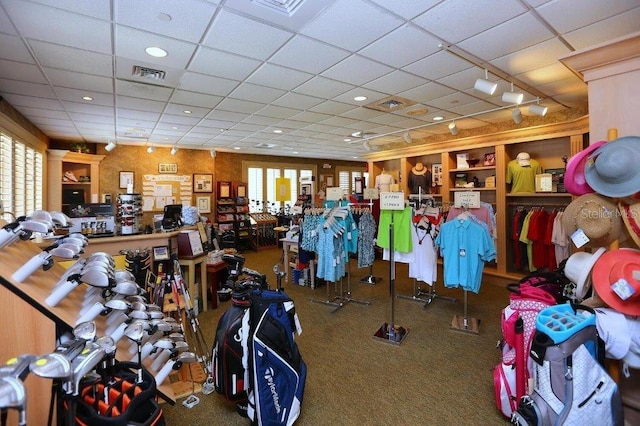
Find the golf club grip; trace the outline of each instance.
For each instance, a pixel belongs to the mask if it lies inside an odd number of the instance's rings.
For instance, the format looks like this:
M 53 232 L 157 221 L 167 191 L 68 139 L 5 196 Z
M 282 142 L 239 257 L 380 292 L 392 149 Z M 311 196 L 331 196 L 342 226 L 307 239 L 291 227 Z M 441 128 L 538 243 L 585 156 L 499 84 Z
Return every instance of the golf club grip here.
M 76 325 L 82 323 L 82 322 L 91 321 L 97 317 L 104 309 L 104 307 L 102 303 L 101 302 L 97 302 L 89 309 L 82 315 L 78 319 L 76 322 Z
M 125 330 L 127 326 L 126 322 L 122 322 L 111 334 L 109 334 L 112 339 L 113 339 L 114 343 L 116 343 L 120 340 L 121 340 L 124 335 Z
M 54 307 L 64 298 L 75 288 L 77 287 L 78 283 L 74 281 L 67 281 L 55 287 L 52 292 L 45 300 L 48 306 Z
M 12 277 L 14 280 L 21 283 L 25 280 L 34 272 L 40 267 L 45 264 L 46 258 L 42 256 L 43 253 L 34 256 L 16 271 L 13 273 Z
M 164 349 L 156 358 L 150 366 L 153 371 L 158 371 L 161 367 L 169 358 L 171 354 L 171 351 L 167 349 Z
M 13 241 L 13 237 L 17 237 L 15 233 L 11 231 L 9 231 L 5 229 L 0 229 L 0 249 L 1 249 L 7 246 Z
M 146 342 L 143 346 L 141 354 L 141 357 L 143 360 L 147 358 L 150 354 L 154 347 L 152 343 Z
M 155 377 L 156 383 L 159 386 L 166 379 L 173 369 L 174 363 L 175 365 L 175 360 L 169 360 L 157 374 Z

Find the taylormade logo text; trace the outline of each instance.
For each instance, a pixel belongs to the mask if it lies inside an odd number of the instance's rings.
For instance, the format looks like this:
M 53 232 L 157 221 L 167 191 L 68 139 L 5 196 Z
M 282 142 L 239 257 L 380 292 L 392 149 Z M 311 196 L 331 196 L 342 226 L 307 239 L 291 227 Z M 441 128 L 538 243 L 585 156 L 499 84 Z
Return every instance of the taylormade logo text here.
M 274 373 L 272 369 L 268 368 L 265 372 L 264 377 L 267 382 L 267 384 L 271 393 L 275 409 L 278 414 L 281 412 L 281 407 L 279 401 L 279 397 L 274 380 Z

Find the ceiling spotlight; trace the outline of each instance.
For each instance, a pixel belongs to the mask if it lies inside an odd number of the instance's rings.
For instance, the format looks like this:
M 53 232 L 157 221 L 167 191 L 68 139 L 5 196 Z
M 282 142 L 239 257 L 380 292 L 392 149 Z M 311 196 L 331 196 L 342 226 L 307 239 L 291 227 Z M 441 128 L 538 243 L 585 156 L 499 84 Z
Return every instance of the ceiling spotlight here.
M 524 96 L 523 93 L 513 91 L 513 83 L 511 83 L 511 92 L 504 92 L 502 96 L 502 101 L 506 103 L 513 104 L 520 104 L 523 100 Z
M 365 150 L 370 151 L 371 151 L 371 147 L 368 140 L 365 140 L 365 141 L 363 145 L 365 149 Z
M 213 159 L 214 158 L 216 157 L 216 153 L 215 149 L 211 148 L 213 149 L 210 149 L 210 155 Z
M 147 152 L 150 154 L 153 153 L 155 149 L 154 149 L 153 145 L 151 145 L 147 148 Z
M 403 133 L 403 137 L 404 141 L 408 144 L 410 144 L 414 141 L 413 140 L 409 132 L 408 131 Z
M 523 119 L 523 117 L 520 109 L 519 108 L 515 108 L 512 110 L 512 114 L 513 120 L 515 123 L 515 124 L 519 124 L 522 123 Z
M 497 88 L 497 82 L 492 82 L 488 80 L 488 72 L 485 68 L 485 79 L 479 78 L 476 81 L 474 85 L 474 89 L 489 95 L 493 95 Z
M 535 104 L 531 105 L 530 105 L 528 109 L 529 113 L 541 116 L 545 116 L 548 111 L 548 107 L 543 105 Z
M 173 146 L 170 152 L 171 155 L 175 155 L 178 151 L 178 148 L 175 146 Z
M 442 116 L 434 116 L 433 119 L 433 121 L 440 121 L 444 119 L 444 117 Z
M 457 127 L 454 120 L 448 126 L 450 133 L 455 136 L 456 135 L 459 133 L 459 129 Z
M 116 146 L 116 142 L 113 140 L 109 140 L 108 144 L 105 146 L 105 150 L 108 152 L 111 152 Z

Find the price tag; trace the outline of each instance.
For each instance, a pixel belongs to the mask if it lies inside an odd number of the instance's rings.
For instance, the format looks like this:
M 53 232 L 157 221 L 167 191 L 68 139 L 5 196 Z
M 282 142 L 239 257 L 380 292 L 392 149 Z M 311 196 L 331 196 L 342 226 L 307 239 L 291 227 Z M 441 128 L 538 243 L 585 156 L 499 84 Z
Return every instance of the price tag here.
M 366 199 L 372 200 L 377 199 L 379 199 L 379 190 L 376 188 L 365 188 L 363 191 L 363 198 Z
M 583 246 L 589 242 L 590 241 L 582 229 L 577 229 L 576 231 L 571 234 L 571 238 L 577 248 L 579 248 Z
M 405 206 L 404 199 L 404 192 L 380 192 L 380 208 L 383 210 L 404 210 Z
M 343 197 L 343 192 L 342 188 L 338 187 L 330 187 L 326 189 L 326 200 L 333 201 L 341 200 Z
M 475 191 L 458 191 L 454 193 L 454 206 L 458 208 L 480 208 L 480 193 Z

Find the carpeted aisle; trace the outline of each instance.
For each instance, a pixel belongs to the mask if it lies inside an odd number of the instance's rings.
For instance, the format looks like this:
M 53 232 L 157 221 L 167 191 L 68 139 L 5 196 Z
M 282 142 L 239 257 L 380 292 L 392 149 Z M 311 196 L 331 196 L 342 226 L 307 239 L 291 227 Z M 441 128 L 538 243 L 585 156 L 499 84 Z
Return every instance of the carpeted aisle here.
M 360 270 L 351 262 L 351 298 L 372 302 L 369 306 L 351 302 L 332 314 L 333 307 L 313 302 L 309 299 L 327 300 L 326 287 L 316 289 L 290 284 L 285 285 L 286 292 L 293 298 L 304 332 L 296 340 L 309 369 L 301 415 L 297 425 L 504 425 L 509 423 L 496 409 L 491 369 L 500 360 L 496 344 L 500 337 L 500 311 L 508 302 L 508 292 L 502 287 L 483 282 L 479 295 L 468 294 L 468 316 L 481 320 L 478 335 L 450 329 L 452 317 L 463 314 L 463 292 L 458 289 L 445 289 L 442 284 L 435 285 L 438 294 L 459 298 L 455 303 L 438 298 L 425 308 L 422 302 L 400 298 L 394 298 L 394 323 L 409 329 L 409 334 L 401 345 L 388 344 L 372 337 L 383 323 L 391 321 L 391 301 L 389 289 L 389 263 L 378 260 L 374 266 L 374 275 L 384 278 L 378 285 L 359 284 L 359 279 L 369 274 L 368 268 Z M 234 407 L 217 394 L 204 395 L 199 393 L 200 403 L 191 409 L 183 407 L 180 400 L 173 406 L 163 404 L 167 425 L 248 425 L 248 421 L 237 414 Z M 256 253 L 245 252 L 245 266 L 267 274 L 272 288 L 276 285 L 272 267 L 281 260 L 282 250 L 270 249 Z M 217 309 L 200 314 L 199 320 L 207 341 L 211 347 L 218 318 L 232 302 L 222 302 Z M 408 265 L 397 264 L 395 294 L 412 295 L 414 280 L 408 279 Z

